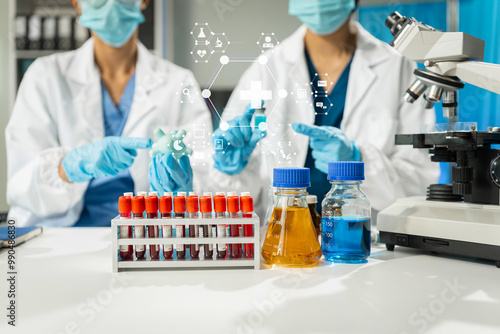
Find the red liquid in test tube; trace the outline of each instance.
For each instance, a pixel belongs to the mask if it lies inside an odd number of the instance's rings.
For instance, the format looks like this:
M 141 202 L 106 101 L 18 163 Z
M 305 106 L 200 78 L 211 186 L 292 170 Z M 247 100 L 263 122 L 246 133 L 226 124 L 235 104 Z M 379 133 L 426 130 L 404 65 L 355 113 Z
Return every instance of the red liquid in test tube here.
M 165 193 L 165 196 L 159 198 L 159 208 L 162 219 L 172 219 L 172 193 Z M 173 254 L 173 248 L 172 244 L 163 244 L 163 254 L 165 259 L 171 259 Z M 172 238 L 172 225 L 162 225 L 162 234 L 163 238 Z
M 198 217 L 199 206 L 197 193 L 191 191 L 186 199 L 187 205 L 188 218 L 197 219 Z M 198 259 L 199 255 L 199 244 L 190 244 L 190 255 L 192 259 Z M 194 238 L 198 238 L 198 226 L 194 225 L 189 225 L 189 237 Z
M 241 204 L 242 218 L 251 218 L 254 210 L 253 203 L 253 198 L 251 197 L 249 192 L 242 192 L 240 198 Z M 246 258 L 252 258 L 254 255 L 254 246 L 252 243 L 244 244 L 244 252 Z M 243 224 L 243 237 L 253 237 L 253 224 Z
M 151 195 L 151 192 L 149 196 L 145 198 L 145 207 L 146 211 L 147 219 L 158 219 L 158 199 L 157 195 Z M 148 235 L 149 238 L 159 238 L 159 229 L 158 225 L 147 225 Z M 160 245 L 149 245 L 149 249 L 151 258 L 156 260 L 159 259 Z
M 216 193 L 213 199 L 214 201 L 215 219 L 225 219 L 226 213 L 226 199 L 224 193 Z M 218 243 L 217 246 L 217 254 L 219 259 L 223 259 L 226 257 L 226 253 L 227 245 L 224 243 Z M 227 236 L 226 231 L 226 224 L 217 224 L 217 238 L 224 238 Z
M 134 219 L 144 219 L 145 201 L 143 196 L 136 196 L 132 198 L 132 211 Z M 145 225 L 135 225 L 134 230 L 134 238 L 145 238 Z M 143 259 L 145 255 L 145 245 L 135 245 L 135 251 L 137 259 Z
M 202 215 L 202 219 L 212 219 L 212 193 L 204 193 L 204 195 L 200 197 L 200 210 Z M 212 226 L 206 225 L 200 225 L 199 231 L 200 237 L 205 238 L 212 238 Z M 205 244 L 204 247 L 205 258 L 213 258 L 213 244 Z
M 174 199 L 174 207 L 175 219 L 184 219 L 186 210 L 186 192 L 178 192 Z M 177 258 L 180 259 L 185 259 L 185 244 L 177 244 L 176 246 Z M 176 238 L 185 238 L 185 225 L 176 225 Z
M 239 198 L 236 194 L 236 192 L 228 192 L 227 203 L 227 210 L 229 213 L 229 218 L 239 218 Z M 241 244 L 229 244 L 229 252 L 232 258 L 241 258 L 242 256 Z M 240 237 L 240 225 L 236 224 L 229 224 L 230 236 L 233 237 Z
M 120 196 L 119 199 L 119 207 L 120 219 L 131 219 L 131 196 Z M 133 245 L 120 245 L 120 257 L 124 260 L 129 259 L 133 254 Z M 131 225 L 127 226 L 119 226 L 120 235 L 120 239 L 127 239 L 132 238 L 133 233 L 132 226 Z

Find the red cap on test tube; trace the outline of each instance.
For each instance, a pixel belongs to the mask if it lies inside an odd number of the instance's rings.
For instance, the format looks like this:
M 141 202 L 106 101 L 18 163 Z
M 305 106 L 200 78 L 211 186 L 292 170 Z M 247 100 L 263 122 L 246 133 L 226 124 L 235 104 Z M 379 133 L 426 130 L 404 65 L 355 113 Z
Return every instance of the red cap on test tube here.
M 177 213 L 182 213 L 186 212 L 186 197 L 184 196 L 175 196 L 174 199 L 174 212 Z
M 244 212 L 253 212 L 254 208 L 253 203 L 253 198 L 250 196 L 242 196 L 241 199 L 241 211 Z
M 158 197 L 156 196 L 149 196 L 145 198 L 145 205 L 146 213 L 157 213 L 158 209 Z
M 214 211 L 217 212 L 225 212 L 226 210 L 226 199 L 224 195 L 218 195 L 214 196 Z
M 143 196 L 136 196 L 131 199 L 132 204 L 132 212 L 135 214 L 142 214 L 145 210 L 145 201 Z
M 159 198 L 159 211 L 162 213 L 170 213 L 172 210 L 172 197 L 170 196 L 164 196 Z
M 228 196 L 227 199 L 227 211 L 231 213 L 235 213 L 239 212 L 239 197 L 237 196 Z
M 211 196 L 201 196 L 200 199 L 200 211 L 203 213 L 211 213 L 212 211 L 212 200 Z
M 199 209 L 198 196 L 189 196 L 186 198 L 187 206 L 187 212 L 190 213 L 195 213 L 199 211 Z
M 130 213 L 131 211 L 132 206 L 131 201 L 131 197 L 127 196 L 120 196 L 119 199 L 119 213 Z

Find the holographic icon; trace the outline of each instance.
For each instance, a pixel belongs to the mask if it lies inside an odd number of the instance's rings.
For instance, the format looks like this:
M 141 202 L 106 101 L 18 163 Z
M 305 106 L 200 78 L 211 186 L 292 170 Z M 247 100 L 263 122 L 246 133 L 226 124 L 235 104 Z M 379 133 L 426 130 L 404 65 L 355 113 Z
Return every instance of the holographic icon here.
M 251 100 L 251 108 L 257 109 L 261 107 L 261 100 L 267 101 L 268 100 L 272 100 L 272 90 L 262 90 L 262 81 L 252 81 L 250 90 L 240 90 L 240 100 Z
M 223 150 L 223 139 L 215 139 L 214 142 L 214 149 L 217 151 Z
M 202 27 L 200 27 L 200 29 L 199 33 L 197 37 L 201 39 L 204 38 L 206 38 L 206 36 L 204 32 L 204 28 Z
M 297 92 L 297 97 L 300 99 L 306 99 L 307 97 L 307 90 L 305 89 L 298 89 Z
M 274 33 L 261 33 L 261 35 L 258 41 L 257 42 L 257 46 L 258 44 L 260 48 L 262 53 L 274 49 L 274 47 L 280 44 L 276 37 Z
M 152 145 L 152 149 L 150 153 L 151 158 L 154 158 L 156 155 L 161 153 L 166 154 L 171 154 L 178 161 L 184 155 L 190 156 L 194 151 L 190 148 L 186 147 L 183 140 L 186 135 L 186 131 L 184 129 L 176 130 L 171 131 L 169 134 L 166 134 L 159 128 L 154 131 L 154 134 L 158 140 L 157 142 Z
M 272 48 L 274 47 L 274 43 L 273 45 L 272 40 L 270 36 L 266 36 L 265 39 L 265 43 L 263 43 L 263 48 Z

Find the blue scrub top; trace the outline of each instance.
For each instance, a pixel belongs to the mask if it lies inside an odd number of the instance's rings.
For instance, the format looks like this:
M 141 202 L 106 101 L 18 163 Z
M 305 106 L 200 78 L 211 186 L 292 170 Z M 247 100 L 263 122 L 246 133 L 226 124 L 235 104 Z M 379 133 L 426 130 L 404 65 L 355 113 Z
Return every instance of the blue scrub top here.
M 315 117 L 315 125 L 320 126 L 331 126 L 339 128 L 342 122 L 345 105 L 349 75 L 352 61 L 352 57 L 328 97 L 323 100 L 325 106 L 328 100 L 332 105 L 327 114 L 318 113 Z M 317 206 L 318 212 L 321 212 L 321 204 L 325 194 L 330 190 L 331 186 L 327 178 L 327 174 L 324 173 L 315 168 L 314 161 L 311 148 L 309 147 L 305 164 L 305 167 L 310 168 L 311 186 L 307 191 L 311 194 L 318 196 L 318 202 Z M 312 83 L 317 72 L 306 49 L 305 50 L 305 54 Z M 314 89 L 318 90 L 318 97 L 327 95 L 323 87 L 312 87 L 314 93 Z M 314 101 L 318 101 L 317 97 Z
M 91 180 L 87 189 L 84 199 L 84 207 L 80 217 L 75 226 L 82 227 L 110 226 L 110 222 L 118 213 L 118 198 L 125 192 L 129 192 L 134 190 L 134 182 L 128 169 L 114 176 L 100 178 Z M 121 136 L 129 114 L 133 100 L 135 88 L 135 72 L 127 84 L 118 105 L 116 107 L 103 83 L 101 82 L 103 116 L 104 122 L 105 136 Z

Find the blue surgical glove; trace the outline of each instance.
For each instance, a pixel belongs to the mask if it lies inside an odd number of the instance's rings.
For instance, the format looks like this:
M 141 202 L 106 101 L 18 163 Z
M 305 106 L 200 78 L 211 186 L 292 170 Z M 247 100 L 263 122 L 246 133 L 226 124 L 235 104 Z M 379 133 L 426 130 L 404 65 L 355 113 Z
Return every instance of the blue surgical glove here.
M 328 163 L 338 161 L 361 161 L 361 155 L 359 150 L 353 141 L 349 140 L 341 130 L 335 127 L 327 126 L 322 126 L 308 125 L 300 123 L 293 123 L 292 127 L 296 132 L 310 137 L 310 146 L 312 150 L 312 156 L 315 161 L 315 167 L 322 172 L 326 174 L 328 173 Z
M 244 114 L 228 122 L 229 126 L 228 130 L 224 131 L 219 128 L 215 131 L 211 141 L 216 149 L 213 158 L 215 162 L 214 166 L 220 171 L 230 175 L 235 175 L 241 173 L 248 163 L 249 159 L 257 144 L 260 140 L 266 136 L 266 132 L 261 131 L 258 129 L 252 129 L 251 122 L 255 109 L 251 109 L 249 104 L 246 106 Z M 222 142 L 222 150 L 217 148 Z
M 136 149 L 146 149 L 151 147 L 152 143 L 151 139 L 147 138 L 119 137 L 109 136 L 99 141 L 76 148 L 67 153 L 62 162 L 62 166 L 65 172 L 66 176 L 70 182 L 83 182 L 90 181 L 91 179 L 115 175 L 131 166 L 137 154 Z
M 151 190 L 158 192 L 160 196 L 163 196 L 165 192 L 173 192 L 184 191 L 186 192 L 193 191 L 193 173 L 188 156 L 183 156 L 177 161 L 172 154 L 165 154 L 159 153 L 151 161 L 149 167 L 149 181 Z

